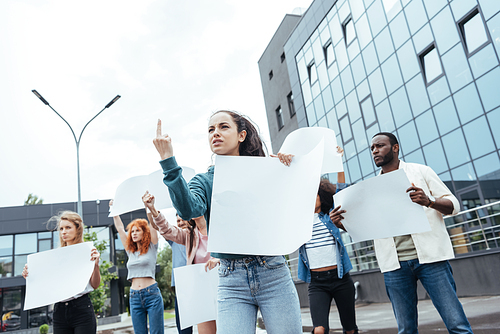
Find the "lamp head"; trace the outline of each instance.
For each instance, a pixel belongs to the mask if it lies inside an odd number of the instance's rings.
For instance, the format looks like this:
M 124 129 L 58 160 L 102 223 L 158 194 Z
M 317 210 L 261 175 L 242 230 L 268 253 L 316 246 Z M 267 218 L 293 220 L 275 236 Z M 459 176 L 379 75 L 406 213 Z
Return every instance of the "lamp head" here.
M 49 104 L 36 90 L 32 90 L 32 91 L 45 105 L 49 105 Z

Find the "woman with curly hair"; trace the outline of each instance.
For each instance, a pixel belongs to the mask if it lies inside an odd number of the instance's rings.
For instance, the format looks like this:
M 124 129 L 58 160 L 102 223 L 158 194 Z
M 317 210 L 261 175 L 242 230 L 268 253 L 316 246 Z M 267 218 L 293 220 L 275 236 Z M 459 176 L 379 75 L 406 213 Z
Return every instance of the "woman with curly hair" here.
M 114 223 L 128 256 L 128 260 L 127 264 L 128 274 L 127 279 L 131 282 L 130 297 L 130 312 L 132 319 L 135 334 L 143 334 L 148 333 L 148 329 L 147 320 L 149 315 L 149 326 L 150 332 L 155 334 L 164 333 L 163 300 L 161 293 L 155 280 L 155 274 L 158 245 L 158 238 L 157 231 L 151 228 L 146 219 L 135 219 L 128 226 L 128 235 L 125 230 L 124 225 L 119 216 L 113 217 Z M 147 193 L 143 197 L 143 202 L 146 195 Z

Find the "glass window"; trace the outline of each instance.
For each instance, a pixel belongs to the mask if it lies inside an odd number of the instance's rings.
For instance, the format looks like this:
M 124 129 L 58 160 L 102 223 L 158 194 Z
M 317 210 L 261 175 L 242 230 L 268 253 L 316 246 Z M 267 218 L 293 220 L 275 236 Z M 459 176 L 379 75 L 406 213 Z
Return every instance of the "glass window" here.
M 375 124 L 366 130 L 367 138 L 368 138 L 368 142 L 371 146 L 371 140 L 375 134 L 381 132 L 379 127 L 378 123 L 375 123 Z
M 405 155 L 404 160 L 406 162 L 417 163 L 425 165 L 426 164 L 424 158 L 421 148 L 409 154 Z
M 357 156 L 354 157 L 347 161 L 348 170 L 350 174 L 351 180 L 351 182 L 355 182 L 362 178 L 361 173 L 359 165 Z
M 484 116 L 483 116 L 468 124 L 463 127 L 464 132 L 470 151 L 473 160 L 483 155 L 495 150 L 495 145 L 492 138 L 488 125 Z
M 374 40 L 379 60 L 382 63 L 392 54 L 394 53 L 394 49 L 389 31 L 390 30 L 386 27 Z
M 350 45 L 353 40 L 355 39 L 356 35 L 355 29 L 354 28 L 354 24 L 351 17 L 350 17 L 344 22 L 343 26 L 343 30 L 346 46 Z
M 497 57 L 492 45 L 488 45 L 482 49 L 469 58 L 469 60 L 472 72 L 475 78 L 477 78 L 481 76 L 488 71 L 494 67 L 498 65 Z
M 450 87 L 452 92 L 454 92 L 466 85 L 472 81 L 472 76 L 468 64 L 461 45 L 459 43 L 444 55 L 442 56 L 442 60 L 445 71 L 447 76 L 449 80 Z
M 445 134 L 456 128 L 460 126 L 456 111 L 451 97 L 450 97 L 445 100 L 434 107 L 434 112 L 436 120 L 439 130 L 441 134 Z
M 421 66 L 423 70 L 423 75 L 427 84 L 431 83 L 443 74 L 443 72 L 439 56 L 435 47 L 435 45 L 432 45 L 420 55 Z
M 283 52 L 280 57 L 281 63 L 283 63 L 285 61 L 286 57 L 285 58 L 285 53 Z
M 307 82 L 302 85 L 302 94 L 304 99 L 304 103 L 305 105 L 309 105 L 312 101 L 312 96 L 310 84 L 306 81 Z
M 318 121 L 317 126 L 320 127 L 328 128 L 328 126 L 327 121 L 325 116 L 324 116 Z
M 353 73 L 354 81 L 355 86 L 359 85 L 366 77 L 366 75 L 361 55 L 358 55 L 351 63 L 351 68 Z
M 360 18 L 355 24 L 358 39 L 360 48 L 363 49 L 369 44 L 372 39 L 372 37 L 371 33 L 366 14 L 363 14 Z
M 51 239 L 52 237 L 52 232 L 39 232 L 38 235 L 38 239 Z
M 371 153 L 369 149 L 367 149 L 362 152 L 360 152 L 358 156 L 361 167 L 361 169 L 363 177 L 365 177 L 373 173 L 374 171 L 373 161 Z
M 362 55 L 366 70 L 367 74 L 369 74 L 378 67 L 379 64 L 374 45 L 373 41 L 363 50 Z
M 428 145 L 424 146 L 423 149 L 427 165 L 433 169 L 438 174 L 444 171 L 448 170 L 448 166 L 441 142 L 440 140 L 436 140 Z
M 374 109 L 373 102 L 370 95 L 367 98 L 363 100 L 360 104 L 363 115 L 364 122 L 365 124 L 365 128 L 369 128 L 372 124 L 376 122 L 375 110 Z
M 406 20 L 404 15 L 401 11 L 396 17 L 389 25 L 390 30 L 395 48 L 397 49 L 404 43 L 408 40 L 410 36 Z
M 291 91 L 287 96 L 288 105 L 289 107 L 290 117 L 293 117 L 296 113 L 294 103 L 293 97 L 293 93 Z
M 348 110 L 351 121 L 355 121 L 361 117 L 361 111 L 359 105 L 358 99 L 357 98 L 356 91 L 352 91 L 346 98 L 345 100 L 346 100 Z
M 345 99 L 342 99 L 336 106 L 337 115 L 338 119 L 342 118 L 343 116 L 347 114 L 347 108 L 345 103 Z
M 416 116 L 430 108 L 430 105 L 427 93 L 421 76 L 416 76 L 410 81 L 406 84 L 406 88 L 408 93 L 408 95 L 414 116 Z
M 428 94 L 432 105 L 434 105 L 438 103 L 451 94 L 449 88 L 446 78 L 444 76 L 439 79 L 427 87 Z
M 380 128 L 382 132 L 391 132 L 395 130 L 395 127 L 392 114 L 388 100 L 386 99 L 375 108 L 376 110 L 377 118 L 380 125 Z
M 409 122 L 398 130 L 399 139 L 400 145 L 405 152 L 411 152 L 420 147 L 420 144 L 414 122 Z
M 486 74 L 482 77 L 476 80 L 476 82 L 483 105 L 486 112 L 495 108 L 500 105 L 500 96 L 499 92 L 500 82 L 500 70 L 498 67 Z
M 327 67 L 330 67 L 331 65 L 335 60 L 335 56 L 332 44 L 330 40 L 324 48 L 324 53 L 326 61 Z
M 11 289 L 13 290 L 8 289 L 10 290 L 4 290 L 3 293 L 3 311 L 7 311 L 15 309 L 19 309 L 21 308 L 22 298 L 21 290 L 19 289 Z
M 280 105 L 275 111 L 276 113 L 277 124 L 278 126 L 278 130 L 281 130 L 284 126 L 283 115 L 282 110 Z
M 499 11 L 500 11 L 500 2 L 499 2 L 495 0 L 479 0 L 479 2 L 481 6 L 482 12 L 485 18 L 485 20 L 488 20 L 493 16 Z
M 467 163 L 467 164 L 461 166 L 457 168 L 451 170 L 451 172 L 455 185 L 456 188 L 459 189 L 465 188 L 474 184 L 476 184 L 476 178 L 475 173 L 473 167 L 471 163 Z
M 342 31 L 340 23 L 337 14 L 335 14 L 330 21 L 328 26 L 329 26 L 331 37 L 332 35 L 332 44 L 335 45 L 340 41 L 343 35 L 342 36 Z
M 434 140 L 439 136 L 436 124 L 431 110 L 428 111 L 421 115 L 416 118 L 415 120 L 418 131 L 422 144 L 424 145 Z
M 324 90 L 330 83 L 327 70 L 325 63 L 326 62 L 322 62 L 317 68 L 318 77 L 321 91 L 322 90 Z
M 362 100 L 367 97 L 370 93 L 369 85 L 368 84 L 368 80 L 365 79 L 364 81 L 360 83 L 360 84 L 356 89 L 359 99 Z
M 343 161 L 345 162 L 347 158 L 348 159 L 349 159 L 355 156 L 356 156 L 357 152 L 353 141 L 352 139 L 349 143 L 345 144 L 344 149 L 345 153 Z
M 342 135 L 344 144 L 351 140 L 352 139 L 352 135 L 350 125 L 349 119 L 347 115 L 345 117 L 341 118 L 339 122 L 340 126 L 341 134 Z
M 381 73 L 380 69 L 376 69 L 368 78 L 372 94 L 372 97 L 375 105 L 376 105 L 385 98 L 387 97 L 387 95 Z
M 411 111 L 409 103 L 407 97 L 406 92 L 404 87 L 402 87 L 389 97 L 392 110 L 393 110 L 393 114 L 396 125 L 396 127 L 400 127 L 407 122 L 413 117 Z
M 329 127 L 331 129 L 338 135 L 339 133 L 339 128 L 336 115 L 335 113 L 335 109 L 333 109 L 326 114 L 326 115 Z
M 314 103 L 311 103 L 310 105 L 306 107 L 306 113 L 308 124 L 311 125 L 315 124 L 317 121 L 317 120 L 314 108 Z
M 403 82 L 399 68 L 399 66 L 396 55 L 394 53 L 386 62 L 381 65 L 381 68 L 386 86 L 388 94 L 391 94 L 398 88 L 403 84 Z
M 500 54 L 500 15 L 496 15 L 496 16 L 489 20 L 487 23 L 491 38 L 498 54 Z M 484 5 L 482 4 L 483 15 L 487 16 L 487 14 L 484 10 Z M 500 2 L 497 3 L 500 5 Z
M 359 120 L 353 123 L 352 125 L 352 129 L 354 136 L 356 146 L 359 152 L 360 151 L 361 151 L 368 147 L 368 141 L 367 141 L 365 129 L 363 121 L 360 118 Z
M 51 245 L 52 243 L 50 239 L 48 239 L 43 240 L 38 240 L 38 252 L 46 251 L 51 249 Z
M 12 272 L 13 266 L 12 256 L 6 256 L 4 257 L 0 257 L 0 278 L 3 277 L 10 277 L 12 276 Z
M 319 65 L 323 61 L 324 57 L 323 45 L 321 43 L 320 37 L 316 38 L 312 44 L 312 48 L 314 56 L 315 63 Z
M 269 73 L 269 79 L 270 81 L 273 77 L 273 73 L 272 69 Z
M 29 310 L 28 320 L 29 328 L 37 328 L 44 324 L 52 324 L 52 317 L 48 312 L 48 306 L 38 308 Z
M 316 68 L 314 61 L 310 63 L 307 68 L 309 79 L 311 86 L 316 82 L 318 78 Z
M 420 72 L 420 69 L 417 56 L 413 47 L 411 40 L 407 41 L 397 52 L 402 74 L 405 82 L 408 82 L 412 78 L 418 73 Z
M 336 58 L 339 69 L 339 71 L 342 71 L 349 64 L 349 60 L 347 54 L 346 46 L 345 43 L 338 43 L 334 48 L 335 50 Z
M 36 253 L 37 251 L 37 234 L 35 233 L 29 233 L 27 234 L 19 234 L 15 235 L 15 254 L 23 254 Z
M 388 21 L 391 21 L 401 10 L 402 9 L 401 4 L 399 0 L 382 0 L 385 11 Z
M 314 101 L 316 116 L 318 119 L 324 116 L 325 112 L 325 110 L 323 104 L 322 96 L 320 94 Z
M 16 255 L 14 258 L 14 276 L 20 276 L 22 273 L 24 267 L 27 262 L 27 255 Z M 35 245 L 36 247 L 36 243 L 35 241 Z
M 477 0 L 460 0 L 458 1 L 451 1 L 450 4 L 454 16 L 458 21 L 458 19 L 463 17 L 469 12 L 476 6 L 477 6 Z
M 471 54 L 477 50 L 489 41 L 488 38 L 483 20 L 477 8 L 468 15 L 459 23 L 460 31 L 468 54 Z
M 461 129 L 458 129 L 442 137 L 443 144 L 450 167 L 454 167 L 462 164 L 466 162 L 470 161 L 470 159 L 466 144 Z
M 362 1 L 350 1 L 349 4 L 350 4 L 352 16 L 354 21 L 356 22 L 364 12 L 365 10 L 365 8 Z
M 342 85 L 340 79 L 340 77 L 337 77 L 337 78 L 333 80 L 331 84 L 331 88 L 335 102 L 338 103 L 338 101 L 341 101 L 344 97 L 344 95 Z M 341 116 L 340 113 L 339 116 Z
M 498 126 L 493 126 L 493 125 L 500 124 L 500 108 L 498 108 L 494 110 L 487 114 L 487 118 L 490 125 L 492 125 L 491 127 L 492 132 L 496 143 L 497 143 L 497 149 L 500 148 L 500 127 Z
M 12 255 L 13 251 L 13 236 L 11 235 L 3 235 L 5 236 L 0 236 L 0 256 L 11 255 Z
M 60 246 L 60 242 L 59 233 L 56 231 L 54 231 L 53 234 L 53 248 L 56 249 L 54 248 L 59 248 Z
M 445 6 L 448 4 L 446 0 L 424 0 L 425 7 L 429 18 L 431 18 L 436 14 Z
M 430 24 L 427 24 L 415 34 L 412 39 L 417 53 L 420 53 L 432 43 L 434 42 L 434 37 L 430 28 Z
M 327 70 L 329 78 L 331 83 L 335 78 L 337 78 L 339 74 L 338 69 L 337 62 L 333 62 Z
M 472 83 L 456 93 L 453 96 L 458 113 L 462 124 L 464 124 L 477 117 L 483 114 L 483 110 L 475 85 Z
M 367 11 L 369 22 L 371 27 L 372 35 L 375 36 L 382 30 L 387 23 L 383 7 L 381 1 L 376 1 L 372 6 L 367 9 Z
M 298 72 L 300 80 L 301 83 L 305 83 L 308 78 L 307 65 L 306 65 L 304 57 L 302 57 L 296 62 L 297 64 Z
M 322 93 L 321 95 L 323 99 L 324 107 L 325 110 L 328 111 L 332 108 L 334 107 L 334 103 L 333 98 L 330 87 L 327 87 Z
M 408 4 L 404 10 L 407 20 L 410 31 L 412 35 L 416 33 L 428 20 L 423 4 L 421 0 L 413 0 Z
M 500 161 L 497 153 L 495 152 L 484 157 L 476 160 L 473 163 L 478 176 L 479 180 L 491 180 L 498 181 L 498 174 L 500 170 Z
M 349 66 L 345 68 L 345 69 L 340 75 L 342 82 L 343 89 L 345 93 L 346 94 L 347 94 L 354 89 L 354 84 L 350 68 L 350 66 Z
M 460 39 L 456 28 L 455 21 L 452 16 L 450 8 L 447 5 L 443 10 L 436 15 L 431 21 L 431 25 L 440 53 L 443 54 L 447 52 L 450 48 L 460 41 Z

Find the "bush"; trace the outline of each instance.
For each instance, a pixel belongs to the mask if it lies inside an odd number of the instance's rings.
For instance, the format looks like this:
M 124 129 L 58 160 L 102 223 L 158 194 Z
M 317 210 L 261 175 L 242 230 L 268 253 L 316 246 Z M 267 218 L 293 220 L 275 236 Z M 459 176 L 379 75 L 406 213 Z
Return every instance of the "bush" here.
M 40 326 L 39 329 L 39 333 L 42 334 L 47 334 L 49 330 L 49 325 L 45 324 L 44 324 Z

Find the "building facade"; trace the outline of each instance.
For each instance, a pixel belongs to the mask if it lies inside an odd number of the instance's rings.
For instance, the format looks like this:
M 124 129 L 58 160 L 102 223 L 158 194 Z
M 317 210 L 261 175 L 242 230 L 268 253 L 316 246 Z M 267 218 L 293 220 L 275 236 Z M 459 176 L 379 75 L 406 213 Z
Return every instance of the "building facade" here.
M 352 184 L 377 175 L 379 171 L 373 162 L 369 148 L 372 136 L 379 132 L 393 132 L 400 141 L 400 158 L 405 161 L 424 164 L 432 167 L 460 201 L 462 211 L 484 205 L 491 205 L 480 212 L 472 212 L 447 220 L 447 226 L 480 216 L 488 217 L 479 224 L 470 223 L 462 225 L 454 232 L 465 233 L 467 248 L 456 248 L 456 253 L 499 247 L 500 243 L 500 205 L 494 203 L 500 201 L 500 0 L 315 0 L 290 33 L 288 38 L 274 54 L 275 59 L 285 58 L 288 79 L 294 100 L 295 120 L 285 117 L 281 128 L 275 111 L 278 106 L 266 103 L 271 139 L 279 149 L 284 137 L 293 130 L 296 121 L 298 127 L 314 126 L 331 128 L 335 131 L 338 144 L 345 149 L 344 166 L 346 181 Z M 355 271 L 377 268 L 371 241 L 351 248 L 351 255 L 356 254 Z M 277 97 L 263 83 L 264 97 L 270 101 L 284 100 L 285 96 Z M 477 225 L 482 225 L 487 243 L 475 242 Z M 275 76 L 266 84 L 283 81 Z M 261 68 L 261 81 L 266 81 L 263 73 Z M 348 244 L 351 239 L 344 235 Z M 266 68 L 267 73 L 274 68 Z

